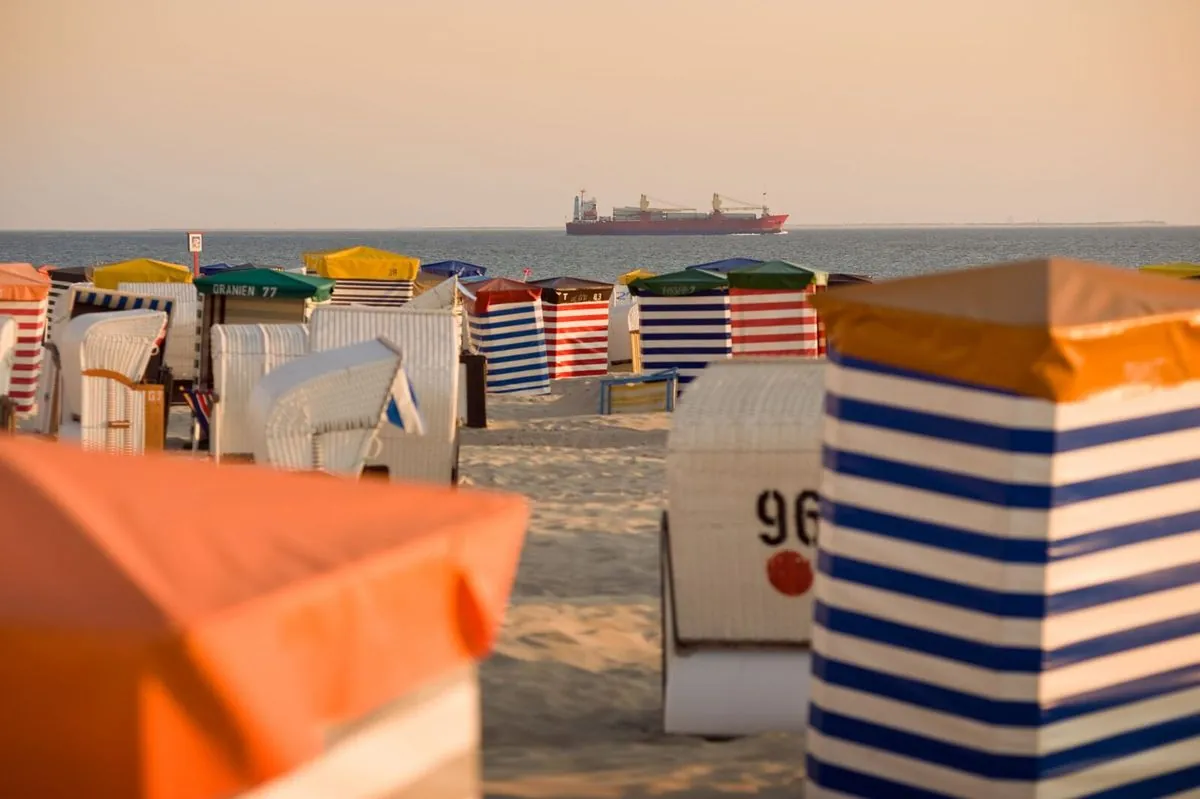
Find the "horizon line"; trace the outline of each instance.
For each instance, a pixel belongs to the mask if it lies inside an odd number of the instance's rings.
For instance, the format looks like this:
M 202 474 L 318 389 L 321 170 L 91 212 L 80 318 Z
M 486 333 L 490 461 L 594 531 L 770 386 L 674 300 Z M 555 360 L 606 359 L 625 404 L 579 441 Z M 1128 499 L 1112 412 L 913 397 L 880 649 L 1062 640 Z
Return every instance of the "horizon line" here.
M 530 232 L 563 231 L 561 226 L 426 226 L 387 228 L 365 227 L 297 227 L 129 228 L 0 228 L 0 233 L 84 233 L 107 234 L 142 233 L 199 233 L 207 235 L 221 233 L 368 233 L 522 231 Z M 951 229 L 979 227 L 1028 229 L 1043 227 L 1094 227 L 1125 228 L 1148 227 L 1187 228 L 1200 227 L 1200 221 L 1188 223 L 1173 223 L 1160 220 L 1133 220 L 1129 221 L 1003 222 L 858 222 L 788 225 L 783 230 L 872 229 L 893 229 L 926 228 Z

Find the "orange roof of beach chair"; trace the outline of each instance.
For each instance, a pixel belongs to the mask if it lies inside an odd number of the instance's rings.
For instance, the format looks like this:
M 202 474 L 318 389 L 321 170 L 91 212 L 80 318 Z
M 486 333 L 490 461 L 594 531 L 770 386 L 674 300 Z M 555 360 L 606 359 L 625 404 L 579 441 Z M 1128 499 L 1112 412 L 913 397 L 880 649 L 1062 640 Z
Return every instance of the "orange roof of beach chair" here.
M 487 654 L 498 629 L 515 573 L 529 510 L 521 496 L 347 479 L 250 467 L 223 467 L 166 453 L 139 457 L 91 453 L 67 445 L 0 437 L 0 554 L 0 701 L 6 722 L 0 726 L 0 795 L 56 798 L 207 799 L 232 796 L 296 768 L 322 751 L 327 727 L 355 719 Z M 182 490 L 204 502 L 179 501 Z

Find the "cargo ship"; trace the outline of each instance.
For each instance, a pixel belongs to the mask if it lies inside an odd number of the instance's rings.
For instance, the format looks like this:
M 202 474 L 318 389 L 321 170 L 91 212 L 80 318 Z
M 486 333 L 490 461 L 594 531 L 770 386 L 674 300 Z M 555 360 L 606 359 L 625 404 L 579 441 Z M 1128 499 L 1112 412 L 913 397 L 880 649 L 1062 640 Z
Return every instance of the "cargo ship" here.
M 572 221 L 566 223 L 566 234 L 571 235 L 704 235 L 771 234 L 781 233 L 788 214 L 771 214 L 766 204 L 765 194 L 761 205 L 751 205 L 734 200 L 738 205 L 727 206 L 720 194 L 713 193 L 711 212 L 699 212 L 695 209 L 674 206 L 652 207 L 649 196 L 641 195 L 639 206 L 614 208 L 610 217 L 602 217 L 597 214 L 596 200 L 587 196 L 586 192 L 582 192 L 574 199 L 574 212 Z

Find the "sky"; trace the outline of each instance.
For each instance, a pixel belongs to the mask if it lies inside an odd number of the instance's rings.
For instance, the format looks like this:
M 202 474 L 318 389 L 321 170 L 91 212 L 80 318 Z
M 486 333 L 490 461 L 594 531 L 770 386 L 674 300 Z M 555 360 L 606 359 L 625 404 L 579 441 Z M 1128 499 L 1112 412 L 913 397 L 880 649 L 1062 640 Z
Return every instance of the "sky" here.
M 0 229 L 245 229 L 561 226 L 579 189 L 596 196 L 601 209 L 636 204 L 641 193 L 675 204 L 706 208 L 713 192 L 758 203 L 764 191 L 773 211 L 790 213 L 792 224 L 1118 221 L 1151 220 L 1200 225 L 1200 0 L 438 0 L 0 0 Z

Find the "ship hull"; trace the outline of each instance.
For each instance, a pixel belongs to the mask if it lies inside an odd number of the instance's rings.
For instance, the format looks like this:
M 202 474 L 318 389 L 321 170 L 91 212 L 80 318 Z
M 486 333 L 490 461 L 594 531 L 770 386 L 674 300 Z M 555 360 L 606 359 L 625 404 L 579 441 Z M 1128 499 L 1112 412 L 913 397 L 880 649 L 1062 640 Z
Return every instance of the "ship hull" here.
M 591 222 L 566 222 L 566 234 L 571 235 L 631 236 L 659 235 L 676 236 L 699 235 L 776 234 L 781 232 L 789 215 L 781 214 L 754 218 L 708 217 L 696 219 L 677 219 L 615 220 L 607 219 Z

